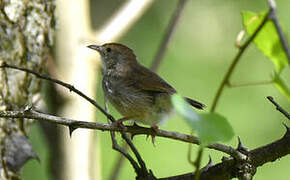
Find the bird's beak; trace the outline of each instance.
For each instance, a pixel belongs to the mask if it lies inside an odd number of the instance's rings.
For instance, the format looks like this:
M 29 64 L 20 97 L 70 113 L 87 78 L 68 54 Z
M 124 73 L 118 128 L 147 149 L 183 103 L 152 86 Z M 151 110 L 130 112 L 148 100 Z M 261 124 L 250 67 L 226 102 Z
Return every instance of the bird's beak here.
M 95 45 L 88 45 L 90 46 L 86 46 L 89 48 L 95 50 L 99 52 L 101 52 L 101 46 Z

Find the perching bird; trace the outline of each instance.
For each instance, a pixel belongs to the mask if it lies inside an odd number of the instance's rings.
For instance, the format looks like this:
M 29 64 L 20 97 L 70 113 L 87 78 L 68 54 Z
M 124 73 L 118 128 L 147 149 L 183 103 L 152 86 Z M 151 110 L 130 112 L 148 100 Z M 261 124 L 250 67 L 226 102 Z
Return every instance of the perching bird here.
M 87 46 L 99 52 L 101 56 L 103 68 L 103 77 L 102 84 L 104 93 L 110 102 L 124 117 L 116 121 L 120 124 L 126 120 L 132 120 L 138 123 L 149 125 L 156 131 L 158 130 L 158 125 L 170 115 L 173 110 L 173 106 L 171 102 L 171 96 L 178 92 L 158 75 L 139 63 L 133 51 L 126 46 L 118 43 L 108 43 L 100 46 L 96 45 Z M 199 109 L 203 109 L 205 106 L 201 103 L 195 100 L 189 98 L 185 98 L 186 101 L 193 106 Z

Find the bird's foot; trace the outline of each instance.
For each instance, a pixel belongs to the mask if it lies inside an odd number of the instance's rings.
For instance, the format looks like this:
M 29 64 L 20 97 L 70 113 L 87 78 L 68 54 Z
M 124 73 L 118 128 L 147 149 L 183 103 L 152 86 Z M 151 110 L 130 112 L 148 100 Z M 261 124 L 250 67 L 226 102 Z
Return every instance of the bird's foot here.
M 160 128 L 156 125 L 155 125 L 151 126 L 151 127 L 155 133 L 158 133 L 159 129 Z M 155 135 L 153 134 L 152 133 L 151 138 L 152 143 L 155 147 Z M 147 138 L 151 135 L 147 135 L 146 139 L 149 139 Z
M 160 128 L 156 125 L 154 125 L 150 127 L 155 131 L 153 132 L 158 133 L 159 129 Z
M 126 117 L 122 117 L 124 118 L 119 119 L 111 124 L 114 126 L 119 127 L 121 128 L 123 132 L 127 130 L 127 127 L 122 123 L 127 120 L 129 119 Z

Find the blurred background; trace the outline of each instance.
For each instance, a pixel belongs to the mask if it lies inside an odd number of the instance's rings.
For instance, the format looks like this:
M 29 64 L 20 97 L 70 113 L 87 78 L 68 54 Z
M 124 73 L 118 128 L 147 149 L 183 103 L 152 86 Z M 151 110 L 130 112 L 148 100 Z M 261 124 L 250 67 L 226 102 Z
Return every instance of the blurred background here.
M 268 9 L 266 0 L 253 1 L 249 0 L 232 1 L 228 0 L 190 0 L 186 5 L 170 42 L 165 56 L 157 73 L 166 80 L 178 90 L 180 94 L 199 100 L 207 105 L 209 110 L 218 87 L 230 63 L 237 52 L 234 43 L 238 34 L 243 28 L 242 24 L 241 11 L 261 12 Z M 287 123 L 285 118 L 274 109 L 273 105 L 266 100 L 266 96 L 272 95 L 280 105 L 289 111 L 290 107 L 289 101 L 279 93 L 273 85 L 261 85 L 233 88 L 226 88 L 222 95 L 216 111 L 225 116 L 231 124 L 235 132 L 235 137 L 227 144 L 237 147 L 237 136 L 239 136 L 245 146 L 251 149 L 267 144 L 278 139 L 284 134 L 285 129 L 281 123 Z M 126 45 L 134 50 L 140 63 L 148 67 L 151 63 L 164 34 L 170 18 L 177 4 L 177 0 L 157 0 L 152 3 L 140 18 L 117 41 Z M 188 163 L 187 158 L 188 144 L 168 139 L 157 137 L 155 148 L 149 139 L 147 140 L 145 135 L 134 137 L 134 142 L 146 163 L 148 168 L 153 170 L 155 177 L 164 177 L 176 175 L 193 171 L 194 167 Z M 252 82 L 270 80 L 275 66 L 252 44 L 246 51 L 238 65 L 231 79 L 232 83 Z M 25 180 L 41 179 L 46 180 L 55 179 L 51 176 L 48 163 L 50 148 L 38 123 L 35 124 L 30 133 L 30 139 L 35 150 L 41 158 L 41 164 L 34 160 L 27 163 L 23 171 Z M 96 172 L 99 178 L 105 180 L 110 179 L 112 171 L 120 154 L 112 150 L 109 132 L 91 131 L 97 142 L 91 151 L 99 154 Z M 89 5 L 91 26 L 96 30 L 103 26 L 118 9 L 128 1 L 116 0 L 90 0 Z M 289 171 L 290 157 L 287 156 L 258 168 L 254 180 L 289 179 Z M 277 1 L 279 19 L 289 35 L 290 29 L 290 18 L 289 14 L 290 4 L 287 0 Z M 191 130 L 179 116 L 175 114 L 162 129 L 189 134 Z M 103 95 L 100 82 L 101 78 L 100 68 L 97 66 L 92 68 L 95 84 L 89 85 L 96 88 L 95 94 L 97 102 L 103 105 Z M 119 179 L 135 179 L 134 170 L 126 159 L 120 170 Z M 207 163 L 210 155 L 215 163 L 219 163 L 224 154 L 210 150 L 205 151 L 202 161 L 203 166 Z M 83 48 L 87 45 L 97 43 L 92 37 L 84 37 L 78 41 L 84 43 Z M 283 80 L 290 85 L 290 71 L 288 66 L 282 73 Z M 106 122 L 105 116 L 96 111 L 97 122 Z M 117 118 L 122 117 L 111 107 L 112 114 Z M 193 146 L 193 153 L 191 157 L 195 158 L 197 146 Z M 95 52 L 93 61 L 99 63 L 98 57 Z M 67 135 L 68 141 L 74 141 L 75 135 L 71 139 Z M 79 15 L 74 13 L 71 22 Z M 88 54 L 93 54 L 88 50 L 82 50 Z M 56 63 L 60 63 L 61 59 L 56 58 Z M 73 96 L 67 90 L 67 96 Z M 72 115 L 70 118 L 78 119 Z M 120 144 L 124 142 L 119 138 Z M 64 44 L 70 42 L 65 40 Z M 80 58 L 79 61 L 86 61 Z M 62 68 L 57 71 L 64 71 Z

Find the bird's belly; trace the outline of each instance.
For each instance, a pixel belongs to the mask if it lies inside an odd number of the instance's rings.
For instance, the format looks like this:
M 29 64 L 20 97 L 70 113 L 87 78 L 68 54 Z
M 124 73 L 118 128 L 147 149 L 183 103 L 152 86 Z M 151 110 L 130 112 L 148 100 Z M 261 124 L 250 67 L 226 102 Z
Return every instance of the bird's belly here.
M 122 92 L 116 92 L 115 90 L 114 94 L 113 94 L 109 92 L 108 91 L 107 96 L 110 102 L 123 116 L 135 118 L 136 117 L 140 117 L 144 116 L 149 112 L 151 108 L 150 107 L 151 105 L 150 100 L 146 100 L 147 97 L 142 97 L 142 94 L 138 94 L 132 93 L 129 92 L 125 94 Z
M 172 114 L 173 109 L 171 104 L 170 97 L 164 96 L 162 95 L 154 98 L 147 94 L 146 93 L 134 91 L 129 89 L 124 88 L 120 91 L 115 89 L 106 91 L 105 93 L 108 98 L 110 102 L 118 111 L 120 113 L 125 117 L 127 117 L 134 121 L 138 122 L 152 126 L 159 124 Z

